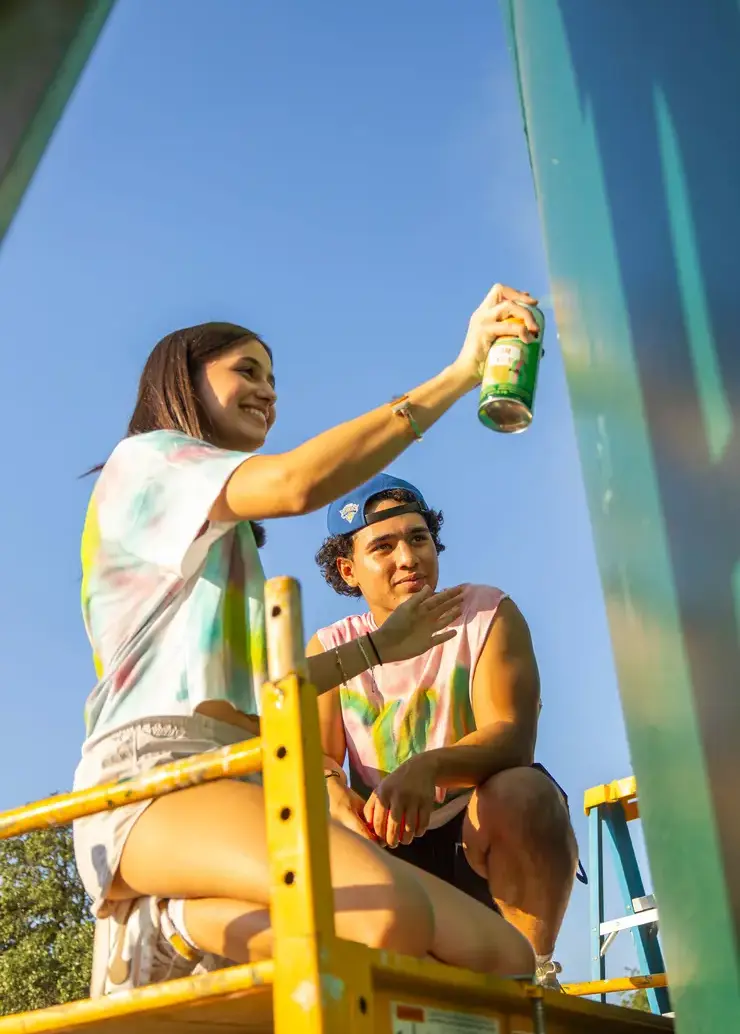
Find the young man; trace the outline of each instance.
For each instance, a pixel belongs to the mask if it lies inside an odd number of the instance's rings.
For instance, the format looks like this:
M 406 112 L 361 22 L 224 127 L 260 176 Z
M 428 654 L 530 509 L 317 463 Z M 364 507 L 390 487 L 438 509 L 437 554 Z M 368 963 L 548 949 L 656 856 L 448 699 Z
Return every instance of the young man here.
M 538 671 L 527 623 L 515 604 L 500 589 L 483 585 L 465 585 L 462 616 L 420 657 L 386 664 L 372 633 L 412 593 L 432 594 L 438 585 L 441 513 L 428 507 L 418 488 L 383 473 L 346 498 L 333 503 L 328 512 L 328 535 L 316 558 L 327 582 L 340 594 L 365 598 L 369 613 L 343 619 L 317 632 L 307 647 L 309 656 L 366 635 L 376 665 L 357 677 L 347 679 L 338 657 L 342 686 L 318 698 L 331 815 L 359 834 L 394 849 L 401 858 L 434 874 L 498 911 L 529 939 L 536 953 L 538 982 L 557 988 L 559 967 L 551 957 L 572 888 L 578 855 L 564 793 L 533 758 L 541 698 Z M 349 752 L 350 786 L 341 766 Z

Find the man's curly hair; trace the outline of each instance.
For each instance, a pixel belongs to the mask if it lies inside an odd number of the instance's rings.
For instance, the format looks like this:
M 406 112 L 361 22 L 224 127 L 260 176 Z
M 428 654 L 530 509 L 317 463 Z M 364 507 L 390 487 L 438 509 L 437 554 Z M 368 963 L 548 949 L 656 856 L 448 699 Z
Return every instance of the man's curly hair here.
M 328 536 L 316 554 L 315 559 L 326 581 L 338 594 L 354 597 L 361 597 L 362 593 L 359 587 L 351 587 L 342 578 L 337 567 L 337 560 L 341 558 L 349 559 L 353 556 L 354 538 L 352 533 Z M 430 509 L 422 512 L 438 555 L 446 549 L 439 539 L 439 532 L 444 522 L 443 511 Z M 417 502 L 416 498 L 411 492 L 401 489 L 389 489 L 379 493 L 368 500 L 368 504 L 387 499 L 400 503 Z

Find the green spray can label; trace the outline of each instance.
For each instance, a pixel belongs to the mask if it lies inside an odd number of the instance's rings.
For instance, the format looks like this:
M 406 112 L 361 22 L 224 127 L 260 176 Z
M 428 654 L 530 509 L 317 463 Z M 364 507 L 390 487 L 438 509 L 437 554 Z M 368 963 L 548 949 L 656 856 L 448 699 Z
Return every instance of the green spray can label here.
M 482 379 L 478 412 L 479 420 L 490 429 L 503 433 L 518 433 L 527 429 L 532 422 L 534 401 L 540 360 L 543 353 L 542 344 L 545 320 L 541 310 L 534 306 L 526 306 L 534 316 L 539 328 L 537 341 L 526 342 L 516 335 L 499 337 L 491 347 L 485 365 Z M 505 321 L 511 323 L 513 333 L 523 323 L 518 318 Z

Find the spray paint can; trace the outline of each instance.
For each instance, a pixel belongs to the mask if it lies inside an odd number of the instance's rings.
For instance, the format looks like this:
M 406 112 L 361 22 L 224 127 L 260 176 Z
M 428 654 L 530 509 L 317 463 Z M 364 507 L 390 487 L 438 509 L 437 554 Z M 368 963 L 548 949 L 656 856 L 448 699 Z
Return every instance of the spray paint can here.
M 512 325 L 512 336 L 500 337 L 492 345 L 485 364 L 481 386 L 478 416 L 481 422 L 490 429 L 503 433 L 520 433 L 528 428 L 533 418 L 533 407 L 540 359 L 544 352 L 542 345 L 545 321 L 543 313 L 536 306 L 526 306 L 534 317 L 539 328 L 538 340 L 526 342 L 516 335 L 517 328 L 523 324 L 518 317 L 506 320 Z

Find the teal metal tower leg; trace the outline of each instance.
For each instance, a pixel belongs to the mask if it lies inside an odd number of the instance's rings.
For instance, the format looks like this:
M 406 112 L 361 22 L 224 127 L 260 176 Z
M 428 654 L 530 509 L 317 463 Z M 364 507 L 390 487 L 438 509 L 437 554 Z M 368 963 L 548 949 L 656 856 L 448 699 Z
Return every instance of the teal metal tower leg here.
M 595 542 L 660 918 L 671 996 L 680 1034 L 722 1034 L 740 1029 L 740 827 L 737 799 L 740 774 L 740 299 L 737 288 L 740 229 L 740 3 L 731 0 L 502 0 L 517 76 Z
M 0 66 L 2 82 L 0 93 L 0 243 L 4 236 L 58 121 L 113 5 L 113 0 L 1 0 L 0 5 Z

